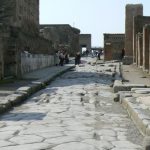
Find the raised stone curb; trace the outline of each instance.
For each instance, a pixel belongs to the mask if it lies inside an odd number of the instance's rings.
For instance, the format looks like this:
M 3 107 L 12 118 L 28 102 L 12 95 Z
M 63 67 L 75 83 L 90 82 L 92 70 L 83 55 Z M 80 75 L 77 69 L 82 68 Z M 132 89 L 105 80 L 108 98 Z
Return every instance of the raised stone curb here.
M 113 90 L 115 94 L 114 99 L 115 102 L 120 101 L 120 102 L 124 108 L 128 113 L 130 118 L 132 119 L 134 123 L 137 127 L 143 136 L 148 137 L 150 136 L 150 108 L 148 109 L 146 109 L 146 106 L 145 106 L 141 103 L 137 101 L 137 97 L 145 95 L 150 95 L 150 90 L 149 86 L 142 84 L 131 84 L 123 83 L 121 79 L 117 80 L 119 79 L 115 80 L 113 87 Z M 145 144 L 144 143 L 143 150 L 148 150 L 147 147 L 149 148 L 150 146 L 150 142 Z M 120 68 L 120 74 L 122 74 L 122 70 Z
M 120 102 L 122 105 L 127 111 L 129 115 L 139 130 L 142 134 L 144 136 L 150 136 L 150 110 L 145 107 L 144 104 L 141 103 L 137 101 L 137 97 L 132 96 L 133 92 L 129 92 L 131 97 L 126 97 L 125 95 L 127 92 L 128 91 L 120 93 L 121 97 L 120 95 Z
M 129 91 L 133 88 L 145 88 L 148 86 L 144 84 L 125 84 L 121 82 L 123 81 L 119 80 L 115 80 L 113 88 L 114 93 L 116 93 L 120 91 Z
M 69 68 L 69 65 L 68 68 L 64 68 L 66 69 L 59 71 L 61 72 L 58 72 L 54 75 L 50 77 L 47 77 L 47 78 L 34 81 L 30 84 L 26 86 L 18 88 L 14 93 L 15 94 L 8 95 L 5 99 L 1 101 L 0 106 L 0 113 L 3 113 L 9 110 L 15 106 L 21 103 L 34 93 L 46 87 L 46 85 L 47 85 L 57 77 L 63 74 L 71 69 L 75 68 L 75 66 L 70 66 Z
M 117 79 L 114 81 L 113 90 L 115 94 L 114 99 L 115 102 L 119 101 L 127 112 L 128 112 L 129 117 L 133 120 L 134 123 L 137 127 L 143 136 L 145 136 L 143 144 L 143 150 L 150 150 L 150 104 L 149 107 L 145 104 L 145 105 L 141 102 L 136 99 L 139 97 L 146 96 L 150 96 L 150 90 L 149 86 L 142 84 L 131 84 L 122 82 L 122 79 L 120 80 Z M 122 67 L 120 67 L 120 72 L 122 78 Z M 146 138 L 147 137 L 149 138 Z

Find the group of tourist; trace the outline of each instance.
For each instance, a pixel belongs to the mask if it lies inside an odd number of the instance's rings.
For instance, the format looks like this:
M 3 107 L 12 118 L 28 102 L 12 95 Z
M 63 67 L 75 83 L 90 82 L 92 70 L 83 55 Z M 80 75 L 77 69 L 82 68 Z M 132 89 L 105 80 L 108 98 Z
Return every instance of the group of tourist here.
M 57 66 L 60 65 L 58 66 L 63 66 L 64 64 L 68 64 L 69 62 L 69 54 L 66 52 L 68 51 L 60 50 L 56 52 L 56 54 L 55 58 L 56 56 L 55 61 L 55 65 Z
M 69 62 L 69 53 L 68 55 L 67 51 L 63 50 L 60 50 L 56 52 L 55 63 L 56 67 L 57 65 L 62 66 L 65 64 L 68 64 Z M 75 56 L 75 65 L 79 65 L 81 62 L 81 56 L 80 52 L 77 52 Z M 102 51 L 101 49 L 96 55 L 98 60 L 100 60 L 101 59 Z M 125 49 L 123 48 L 121 52 L 121 59 L 122 61 L 125 55 Z
M 55 57 L 55 65 L 58 66 L 63 66 L 64 64 L 68 64 L 69 62 L 69 54 L 66 52 L 68 51 L 60 50 L 56 52 Z M 79 65 L 81 62 L 81 56 L 80 52 L 77 52 L 75 56 L 75 65 Z

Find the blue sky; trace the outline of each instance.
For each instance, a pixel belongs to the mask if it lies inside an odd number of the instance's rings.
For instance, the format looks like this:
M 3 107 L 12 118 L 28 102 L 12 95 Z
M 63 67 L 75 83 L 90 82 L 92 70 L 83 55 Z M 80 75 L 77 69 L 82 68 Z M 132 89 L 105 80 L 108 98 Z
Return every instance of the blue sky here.
M 92 46 L 103 46 L 103 33 L 124 33 L 125 31 L 125 5 L 128 4 L 143 4 L 143 11 L 145 16 L 150 16 L 150 4 L 149 0 L 40 0 L 40 23 L 43 24 L 69 24 L 74 27 L 79 28 L 82 34 L 87 33 L 92 35 Z

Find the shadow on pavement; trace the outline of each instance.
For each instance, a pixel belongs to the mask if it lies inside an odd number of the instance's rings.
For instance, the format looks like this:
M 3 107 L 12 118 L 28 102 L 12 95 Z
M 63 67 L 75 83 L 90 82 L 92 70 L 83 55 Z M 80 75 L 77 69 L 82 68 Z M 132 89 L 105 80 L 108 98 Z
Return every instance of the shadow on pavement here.
M 43 120 L 43 118 L 47 115 L 44 113 L 39 113 L 34 112 L 30 113 L 9 113 L 6 115 L 4 115 L 1 117 L 0 118 L 1 121 L 22 121 L 37 120 Z
M 82 85 L 80 84 L 84 85 L 92 83 L 97 83 L 101 84 L 110 85 L 112 82 L 112 74 L 103 73 L 101 72 L 97 73 L 93 72 L 69 72 L 66 74 L 61 76 L 60 78 L 63 79 L 63 82 L 60 82 L 58 86 L 61 87 L 75 85 Z M 57 88 L 57 85 L 56 86 Z

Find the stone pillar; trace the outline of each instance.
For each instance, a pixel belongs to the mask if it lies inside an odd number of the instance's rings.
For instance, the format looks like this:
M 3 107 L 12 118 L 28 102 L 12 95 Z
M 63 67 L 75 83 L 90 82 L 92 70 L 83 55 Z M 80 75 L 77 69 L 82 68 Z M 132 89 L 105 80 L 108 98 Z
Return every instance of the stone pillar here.
M 138 45 L 139 43 L 138 42 L 139 34 L 136 34 L 136 53 L 135 60 L 137 67 L 138 65 Z
M 149 54 L 150 56 L 149 52 L 150 44 L 149 46 L 150 42 L 149 44 L 150 36 L 149 37 L 150 33 L 150 24 L 148 24 L 144 26 L 143 29 L 143 69 L 144 71 L 148 71 L 149 69 Z
M 126 11 L 125 26 L 125 48 L 126 54 L 124 55 L 126 55 L 124 59 L 125 59 L 124 62 L 124 63 L 129 64 L 133 63 L 133 17 L 139 15 L 143 16 L 143 5 L 141 4 L 127 4 L 126 7 Z
M 136 63 L 138 67 L 144 66 L 143 65 L 143 34 L 142 33 L 138 33 L 136 37 L 137 37 L 136 44 L 137 42 L 137 53 L 136 51 L 137 54 Z
M 136 16 L 134 17 L 133 26 L 133 62 L 136 62 L 136 58 L 138 57 L 137 54 L 137 47 L 138 49 L 136 41 L 136 36 L 138 33 L 142 33 L 143 31 L 143 26 L 146 24 L 150 24 L 150 17 L 148 16 Z

